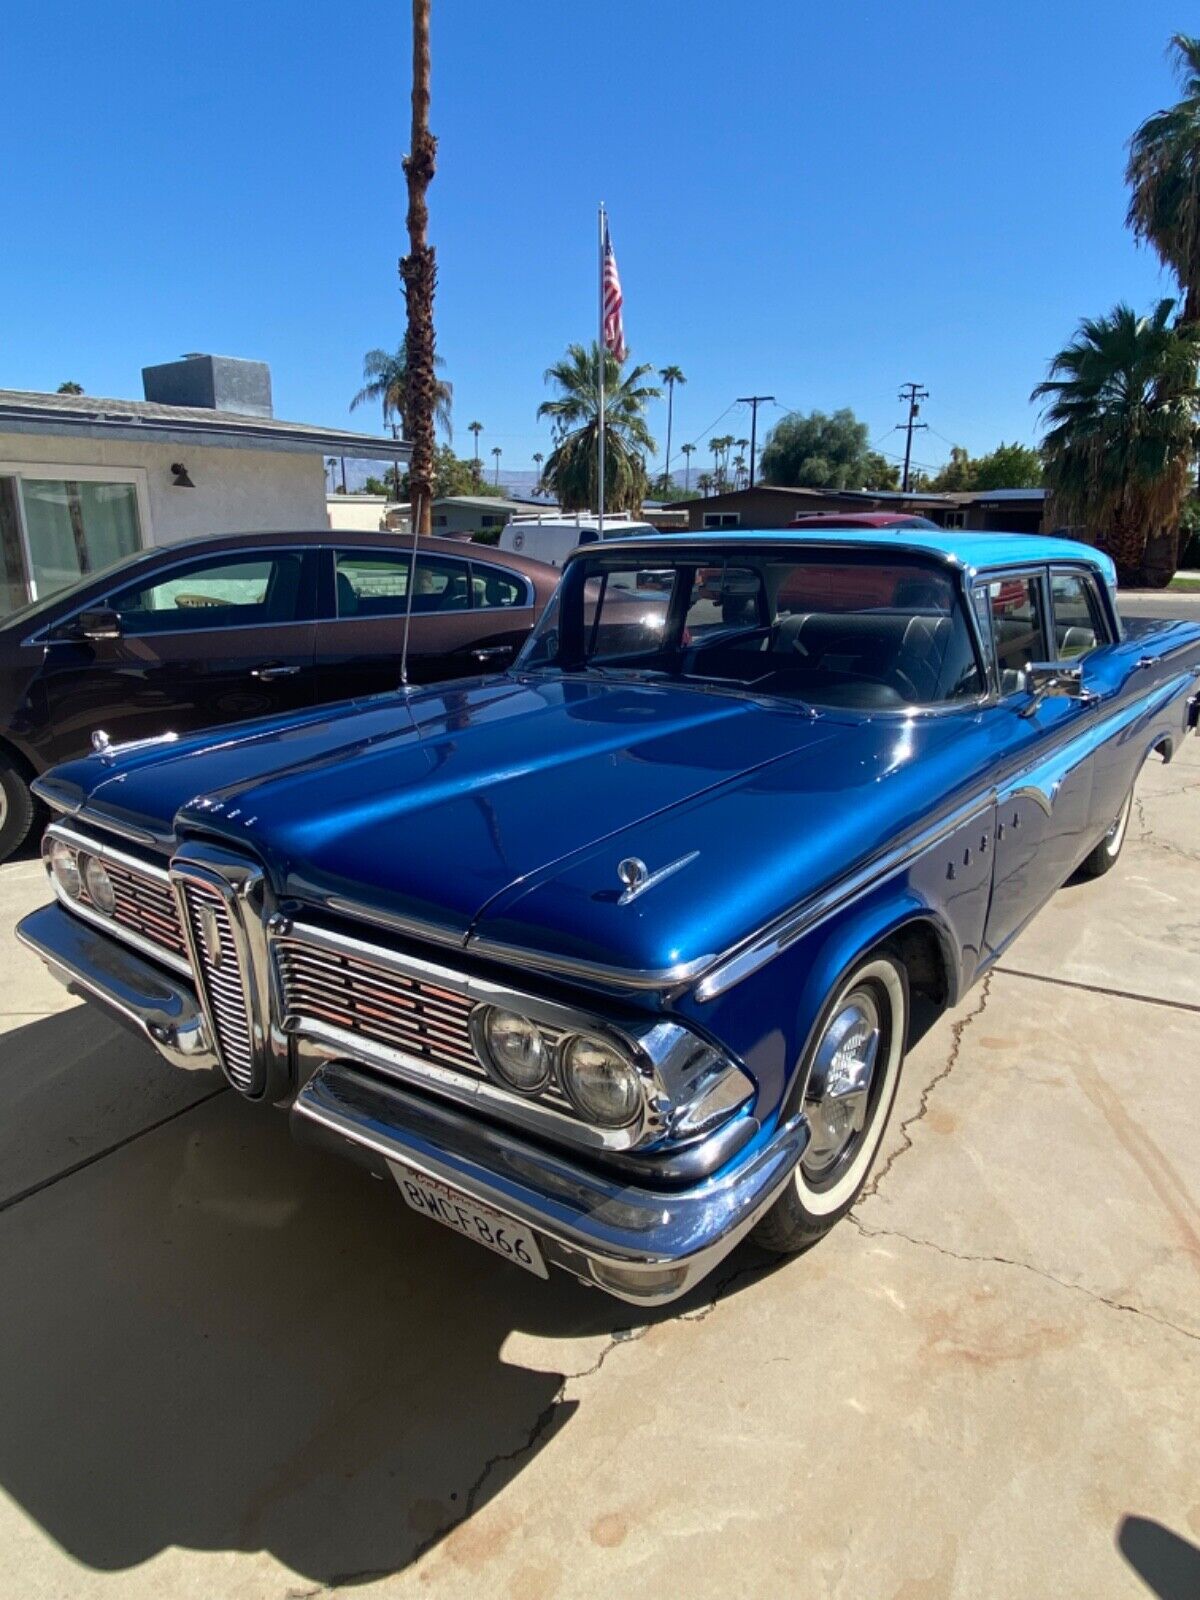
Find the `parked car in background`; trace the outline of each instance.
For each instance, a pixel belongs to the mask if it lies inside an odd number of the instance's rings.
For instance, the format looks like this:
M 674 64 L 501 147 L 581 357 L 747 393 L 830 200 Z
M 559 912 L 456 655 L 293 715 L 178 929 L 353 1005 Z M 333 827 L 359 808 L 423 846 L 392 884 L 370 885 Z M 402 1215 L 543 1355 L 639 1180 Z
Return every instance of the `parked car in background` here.
M 570 554 L 576 547 L 600 541 L 639 535 L 654 536 L 657 531 L 651 524 L 615 516 L 605 516 L 602 535 L 598 518 L 590 515 L 566 515 L 558 513 L 514 517 L 501 530 L 498 548 L 561 568 Z
M 392 533 L 316 532 L 207 537 L 147 551 L 15 612 L 0 625 L 0 861 L 22 844 L 33 818 L 30 781 L 49 766 L 84 751 L 95 729 L 118 743 L 234 722 L 397 688 L 412 543 Z M 552 592 L 558 573 L 543 564 L 457 541 L 422 539 L 413 596 L 408 676 L 415 683 L 487 673 L 509 666 Z
M 918 515 L 876 512 L 844 514 L 836 513 L 801 513 L 795 515 L 791 526 L 810 530 L 855 528 L 897 531 L 915 529 L 938 531 L 938 525 L 930 519 Z
M 634 1303 L 664 1303 L 687 1291 L 750 1231 L 772 1252 L 798 1253 L 850 1210 L 878 1152 L 915 1024 L 960 999 L 1064 880 L 1108 872 L 1120 853 L 1142 762 L 1174 755 L 1200 709 L 1200 625 L 1164 622 L 1127 639 L 1113 603 L 1113 563 L 1087 547 L 1035 536 L 940 534 L 919 530 L 633 538 L 578 550 L 514 668 L 496 678 L 263 720 L 245 729 L 96 754 L 48 773 L 36 787 L 56 814 L 43 844 L 54 899 L 17 930 L 60 979 L 133 1026 L 178 1067 L 217 1065 L 247 1099 L 292 1106 L 293 1126 L 394 1180 L 405 1204 L 544 1278 L 552 1265 Z

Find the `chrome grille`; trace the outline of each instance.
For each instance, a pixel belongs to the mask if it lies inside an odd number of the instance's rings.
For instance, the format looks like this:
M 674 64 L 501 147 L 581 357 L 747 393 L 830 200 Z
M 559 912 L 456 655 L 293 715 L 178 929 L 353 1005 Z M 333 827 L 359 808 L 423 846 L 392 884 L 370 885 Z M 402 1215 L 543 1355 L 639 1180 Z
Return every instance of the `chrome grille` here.
M 187 959 L 186 943 L 176 904 L 168 883 L 130 870 L 106 857 L 103 864 L 115 891 L 116 904 L 111 916 L 113 921 L 178 956 Z
M 246 999 L 240 945 L 223 895 L 206 884 L 189 878 L 179 881 L 179 891 L 186 913 L 195 959 L 197 981 L 207 1001 L 223 1069 L 233 1086 L 246 1094 L 256 1088 L 254 1055 Z
M 292 1019 L 306 1019 L 325 1024 L 415 1060 L 477 1079 L 489 1077 L 473 1050 L 468 1022 L 475 1003 L 467 996 L 425 980 L 413 978 L 363 956 L 335 950 L 291 936 L 279 936 L 275 944 L 285 1014 Z M 553 1082 L 538 1098 L 574 1115 L 565 1096 Z M 554 1030 L 544 1029 L 553 1042 L 557 1042 Z

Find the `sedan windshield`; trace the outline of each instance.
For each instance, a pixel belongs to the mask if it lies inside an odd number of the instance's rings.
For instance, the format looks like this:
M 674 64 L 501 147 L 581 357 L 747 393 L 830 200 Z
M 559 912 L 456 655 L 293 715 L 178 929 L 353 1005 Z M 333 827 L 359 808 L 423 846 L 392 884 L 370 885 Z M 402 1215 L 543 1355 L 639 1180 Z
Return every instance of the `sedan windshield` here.
M 953 576 L 936 562 L 889 551 L 786 550 L 711 554 L 672 551 L 665 561 L 652 552 L 587 554 L 571 560 L 556 595 L 518 661 L 521 669 L 665 679 L 794 699 L 811 705 L 887 710 L 946 703 L 980 694 L 985 685 Z

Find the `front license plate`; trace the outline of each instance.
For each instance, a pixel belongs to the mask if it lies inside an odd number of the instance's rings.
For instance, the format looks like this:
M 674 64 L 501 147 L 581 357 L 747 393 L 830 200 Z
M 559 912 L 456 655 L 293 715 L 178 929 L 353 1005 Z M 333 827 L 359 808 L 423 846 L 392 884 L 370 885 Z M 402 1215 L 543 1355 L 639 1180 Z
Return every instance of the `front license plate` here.
M 438 1181 L 432 1180 L 399 1162 L 389 1161 L 389 1166 L 405 1201 L 412 1209 L 458 1232 L 544 1279 L 548 1278 L 548 1273 L 534 1235 L 530 1230 L 503 1214 Z

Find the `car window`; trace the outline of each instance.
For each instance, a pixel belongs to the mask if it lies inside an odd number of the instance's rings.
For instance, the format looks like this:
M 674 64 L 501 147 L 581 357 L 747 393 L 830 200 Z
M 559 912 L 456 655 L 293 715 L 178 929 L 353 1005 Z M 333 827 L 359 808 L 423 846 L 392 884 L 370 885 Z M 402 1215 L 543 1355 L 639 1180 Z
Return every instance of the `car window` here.
M 987 586 L 992 624 L 993 646 L 999 672 L 1001 692 L 1007 694 L 1025 688 L 1026 669 L 1030 663 L 1046 660 L 1046 650 L 1040 581 L 1035 575 L 1005 576 L 992 581 Z
M 740 553 L 728 558 L 681 554 L 674 560 L 647 564 L 645 556 L 578 556 L 572 561 L 558 593 L 521 657 L 521 665 L 580 671 L 599 663 L 601 670 L 754 690 L 822 705 L 884 710 L 943 703 L 980 695 L 985 685 L 956 581 L 935 563 L 902 558 L 879 565 L 857 551 L 844 560 L 765 553 L 753 560 Z
M 336 590 L 338 618 L 373 618 L 405 615 L 408 608 L 408 584 L 412 556 L 403 552 L 381 554 L 364 550 L 344 550 L 336 552 Z M 467 563 L 431 555 L 418 555 L 412 605 L 413 615 L 465 610 L 472 605 Z
M 588 658 L 594 661 L 633 656 L 660 649 L 674 590 L 675 574 L 672 569 L 625 569 L 615 568 L 588 582 L 585 593 L 584 616 Z
M 472 581 L 473 601 L 475 608 L 498 608 L 527 606 L 533 602 L 527 581 L 518 575 L 498 568 L 472 563 Z
M 1051 588 L 1056 654 L 1059 659 L 1072 659 L 1082 657 L 1107 640 L 1100 622 L 1100 614 L 1093 588 L 1086 575 L 1078 573 L 1054 572 L 1052 576 Z
M 301 615 L 301 584 L 303 557 L 299 550 L 268 555 L 224 556 L 177 567 L 114 593 L 108 603 L 121 619 L 123 633 L 132 635 L 156 634 L 235 626 L 263 626 L 296 621 Z

